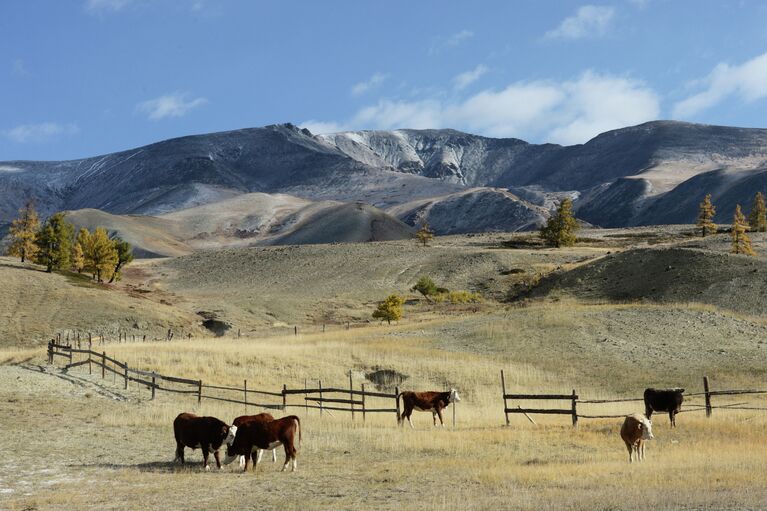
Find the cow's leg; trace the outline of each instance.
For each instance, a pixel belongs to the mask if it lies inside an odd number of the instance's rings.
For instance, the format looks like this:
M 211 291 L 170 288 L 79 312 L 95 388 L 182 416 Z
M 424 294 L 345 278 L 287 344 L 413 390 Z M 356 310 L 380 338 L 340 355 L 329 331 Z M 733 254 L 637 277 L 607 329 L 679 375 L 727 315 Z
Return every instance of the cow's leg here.
M 276 449 L 275 447 L 273 450 L 272 448 L 272 455 L 273 463 L 276 463 L 277 460 Z
M 669 409 L 669 414 L 671 426 L 672 428 L 675 427 L 675 412 L 672 408 L 670 411 Z
M 258 470 L 257 469 L 257 466 L 260 461 L 261 456 L 260 455 L 260 449 L 255 450 L 251 449 L 251 454 L 254 464 L 254 471 Z
M 433 419 L 433 424 L 436 428 L 436 423 L 437 413 L 436 411 L 432 411 Z
M 444 428 L 444 423 L 442 414 L 442 410 L 441 408 L 437 408 L 436 410 L 436 414 L 439 418 L 441 426 Z M 436 422 L 435 425 L 436 427 Z
M 174 462 L 179 460 L 182 465 L 185 463 L 184 456 L 184 449 L 185 447 L 183 443 L 177 442 L 176 456 L 174 460 Z
M 646 405 L 645 414 L 649 421 L 650 417 L 651 418 L 653 411 L 653 409 L 648 405 Z
M 632 463 L 633 445 L 626 442 L 626 446 L 629 454 L 629 462 Z
M 258 449 L 257 452 L 257 463 L 260 463 L 264 451 L 262 449 Z
M 208 447 L 203 446 L 202 449 L 203 456 L 204 460 L 203 464 L 204 466 L 204 470 L 209 471 L 210 467 L 208 463 L 209 452 L 207 448 Z
M 289 447 L 289 443 L 287 442 L 282 446 L 284 446 L 285 456 L 285 462 L 281 470 L 281 473 L 285 471 L 288 465 L 291 458 L 291 453 Z
M 222 465 L 221 464 L 219 450 L 217 449 L 213 452 L 217 467 L 220 471 L 222 469 Z
M 641 452 L 641 460 L 644 461 L 645 459 L 645 442 L 641 440 L 639 445 Z
M 241 455 L 238 456 L 239 460 L 239 465 L 241 468 L 245 465 L 246 461 L 246 457 Z

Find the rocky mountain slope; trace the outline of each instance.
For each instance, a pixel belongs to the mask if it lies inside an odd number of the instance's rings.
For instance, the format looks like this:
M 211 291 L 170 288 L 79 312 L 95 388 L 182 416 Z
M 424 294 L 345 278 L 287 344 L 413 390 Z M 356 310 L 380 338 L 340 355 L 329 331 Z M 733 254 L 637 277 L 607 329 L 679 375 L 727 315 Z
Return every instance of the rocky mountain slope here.
M 658 121 L 603 133 L 585 144 L 566 147 L 550 144 L 535 145 L 516 139 L 493 139 L 446 129 L 347 132 L 318 136 L 290 124 L 184 137 L 104 156 L 62 162 L 0 161 L 0 234 L 25 200 L 33 197 L 44 214 L 63 209 L 93 208 L 116 214 L 163 215 L 206 204 L 213 204 L 249 193 L 286 194 L 308 201 L 362 202 L 383 210 L 412 225 L 426 220 L 440 233 L 528 230 L 544 222 L 550 208 L 565 195 L 574 198 L 577 216 L 594 225 L 621 226 L 692 222 L 703 194 L 711 192 L 718 207 L 717 221 L 729 222 L 736 202 L 748 207 L 755 191 L 767 191 L 767 130 L 700 125 L 666 121 Z

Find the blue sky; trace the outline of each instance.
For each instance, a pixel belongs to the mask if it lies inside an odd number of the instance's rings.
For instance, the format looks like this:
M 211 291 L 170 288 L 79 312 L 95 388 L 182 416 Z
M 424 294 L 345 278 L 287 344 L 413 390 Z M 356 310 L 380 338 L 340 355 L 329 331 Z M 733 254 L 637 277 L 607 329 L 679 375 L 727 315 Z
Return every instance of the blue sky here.
M 767 128 L 767 1 L 629 0 L 614 2 L 536 1 L 388 1 L 108 0 L 4 0 L 0 6 L 0 159 L 68 159 L 108 153 L 178 136 L 287 122 L 308 126 L 313 131 L 445 127 L 491 136 L 518 137 L 532 142 L 581 143 L 603 131 L 659 118 Z

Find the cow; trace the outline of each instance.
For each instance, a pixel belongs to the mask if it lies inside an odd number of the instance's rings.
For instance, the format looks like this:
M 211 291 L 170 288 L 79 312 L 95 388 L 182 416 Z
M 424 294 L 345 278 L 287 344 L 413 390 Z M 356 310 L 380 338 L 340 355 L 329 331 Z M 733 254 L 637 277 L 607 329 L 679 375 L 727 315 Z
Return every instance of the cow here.
M 444 426 L 442 412 L 450 403 L 459 402 L 460 398 L 456 389 L 451 389 L 450 391 L 442 392 L 419 392 L 405 391 L 400 393 L 397 397 L 397 405 L 399 409 L 399 400 L 401 396 L 403 406 L 403 410 L 402 414 L 397 416 L 397 420 L 400 427 L 403 423 L 406 418 L 413 429 L 414 429 L 411 417 L 413 410 L 432 412 L 434 425 L 436 428 L 436 418 L 438 417 L 443 428 Z
M 203 455 L 203 465 L 205 470 L 210 470 L 208 463 L 209 452 L 213 452 L 217 467 L 221 470 L 221 464 L 219 456 L 219 449 L 230 433 L 235 434 L 236 430 L 217 418 L 208 416 L 200 417 L 190 413 L 180 413 L 173 422 L 174 434 L 177 446 L 175 461 L 179 461 L 184 465 L 184 448 L 188 447 L 193 449 L 201 448 Z
M 652 423 L 648 418 L 640 414 L 627 415 L 621 428 L 620 433 L 629 453 L 629 462 L 632 463 L 635 453 L 637 461 L 643 461 L 645 458 L 645 441 L 653 439 L 652 428 Z
M 300 447 L 301 439 L 300 419 L 295 414 L 268 422 L 262 421 L 247 421 L 237 428 L 232 442 L 228 444 L 225 463 L 229 463 L 238 455 L 245 456 L 244 472 L 248 470 L 248 460 L 252 457 L 255 471 L 260 460 L 262 451 L 268 449 L 273 449 L 280 445 L 284 447 L 286 458 L 282 470 L 283 472 L 292 460 L 292 471 L 296 471 L 297 465 L 296 459 L 297 451 L 294 435 L 298 432 L 298 443 Z
M 682 403 L 684 399 L 683 395 L 684 389 L 679 388 L 667 389 L 659 389 L 649 388 L 644 391 L 645 415 L 649 420 L 654 412 L 667 411 L 670 417 L 671 427 L 675 427 L 675 415 L 680 412 Z
M 235 418 L 232 425 L 238 428 L 246 422 L 253 421 L 264 421 L 266 422 L 275 420 L 271 414 L 265 412 L 255 415 L 246 415 Z M 245 456 L 239 456 L 239 464 L 242 468 L 245 463 Z M 234 435 L 230 435 L 226 442 L 228 446 L 234 440 Z M 273 464 L 276 461 L 276 447 L 272 451 Z M 260 461 L 261 452 L 258 452 L 258 458 Z M 228 464 L 229 462 L 225 460 L 224 463 Z

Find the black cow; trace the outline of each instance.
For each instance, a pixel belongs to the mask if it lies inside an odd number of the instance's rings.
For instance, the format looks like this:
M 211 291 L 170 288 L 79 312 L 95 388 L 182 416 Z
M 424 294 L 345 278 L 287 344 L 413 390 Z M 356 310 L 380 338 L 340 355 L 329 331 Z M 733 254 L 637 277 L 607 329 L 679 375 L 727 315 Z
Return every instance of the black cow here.
M 208 460 L 209 452 L 213 451 L 217 466 L 221 470 L 221 464 L 219 456 L 219 450 L 229 434 L 230 427 L 222 421 L 214 417 L 200 417 L 190 413 L 180 413 L 173 422 L 175 440 L 177 444 L 176 453 L 176 459 L 184 465 L 184 448 L 188 447 L 193 449 L 201 448 L 203 455 L 204 470 L 209 470 Z
M 659 412 L 668 411 L 672 427 L 675 427 L 675 415 L 680 412 L 682 403 L 684 399 L 683 395 L 684 389 L 679 388 L 667 389 L 659 389 L 649 388 L 644 391 L 645 414 L 649 420 L 654 410 Z

